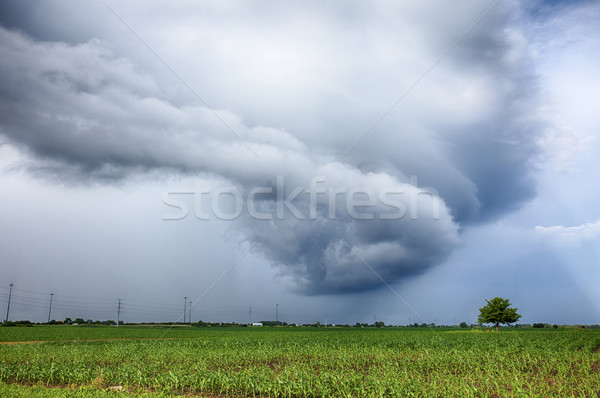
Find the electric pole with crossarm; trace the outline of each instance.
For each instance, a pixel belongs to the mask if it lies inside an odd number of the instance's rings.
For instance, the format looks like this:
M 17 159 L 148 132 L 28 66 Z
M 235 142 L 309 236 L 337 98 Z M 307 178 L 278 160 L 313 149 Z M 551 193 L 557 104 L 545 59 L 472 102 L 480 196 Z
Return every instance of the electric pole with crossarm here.
M 121 300 L 123 299 L 118 299 L 117 317 L 117 327 L 119 327 L 120 320 L 121 304 Z
M 12 289 L 14 285 L 12 282 L 9 286 L 10 288 L 8 302 L 7 310 L 6 321 L 4 322 L 8 322 L 9 316 L 10 305 L 11 301 Z
M 50 323 L 51 317 L 52 301 L 54 293 L 50 293 L 50 301 L 48 317 L 48 323 Z
M 186 319 L 187 305 L 187 297 L 188 296 L 184 297 L 184 306 L 183 319 L 183 323 L 186 323 Z

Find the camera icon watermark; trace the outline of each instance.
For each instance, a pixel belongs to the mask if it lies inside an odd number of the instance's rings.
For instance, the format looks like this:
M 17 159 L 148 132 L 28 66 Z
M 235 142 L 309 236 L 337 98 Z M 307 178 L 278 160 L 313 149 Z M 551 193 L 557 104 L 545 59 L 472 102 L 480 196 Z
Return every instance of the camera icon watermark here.
M 276 176 L 276 183 L 268 186 L 241 188 L 233 185 L 214 188 L 208 188 L 197 184 L 194 190 L 163 192 L 162 203 L 176 211 L 163 214 L 162 219 L 168 221 L 183 220 L 189 216 L 191 206 L 195 218 L 199 220 L 209 220 L 214 218 L 227 221 L 234 220 L 244 215 L 256 220 L 282 220 L 288 217 L 292 217 L 298 220 L 314 220 L 318 218 L 327 218 L 331 220 L 338 218 L 361 220 L 396 220 L 408 217 L 413 220 L 426 216 L 434 220 L 439 220 L 443 201 L 436 190 L 430 187 L 417 187 L 417 177 L 411 176 L 409 183 L 386 187 L 344 186 L 328 184 L 326 176 L 313 177 L 307 185 L 287 187 L 283 176 Z

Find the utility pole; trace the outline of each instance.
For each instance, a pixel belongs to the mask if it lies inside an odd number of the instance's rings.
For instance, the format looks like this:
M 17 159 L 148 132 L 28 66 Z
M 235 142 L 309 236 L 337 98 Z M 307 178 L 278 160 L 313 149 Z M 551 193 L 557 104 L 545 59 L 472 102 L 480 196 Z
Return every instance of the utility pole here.
M 251 318 L 252 308 L 253 307 L 249 306 L 249 316 L 248 321 L 249 319 L 248 325 L 251 325 L 252 323 Z
M 186 312 L 187 306 L 186 308 L 187 304 L 187 297 L 188 296 L 184 297 L 184 306 L 183 319 L 183 323 L 186 323 L 186 314 L 187 310 Z
M 48 317 L 48 323 L 50 322 L 51 318 L 52 301 L 53 297 L 54 294 L 52 292 L 50 295 L 50 301 Z
M 192 301 L 190 301 L 189 304 L 189 310 L 188 323 L 192 324 L 191 323 L 191 317 L 192 305 Z
M 118 299 L 117 317 L 117 327 L 119 327 L 120 320 L 121 304 L 122 299 Z
M 277 302 L 276 307 L 276 323 L 277 325 L 279 321 L 278 320 L 278 308 L 279 304 Z
M 4 322 L 8 322 L 9 316 L 10 305 L 12 292 L 12 289 L 14 285 L 12 282 L 9 286 L 10 287 L 8 303 L 7 310 L 6 321 Z
M 328 318 L 327 320 L 328 316 L 328 313 L 326 309 L 325 314 L 325 327 L 327 327 L 328 323 Z

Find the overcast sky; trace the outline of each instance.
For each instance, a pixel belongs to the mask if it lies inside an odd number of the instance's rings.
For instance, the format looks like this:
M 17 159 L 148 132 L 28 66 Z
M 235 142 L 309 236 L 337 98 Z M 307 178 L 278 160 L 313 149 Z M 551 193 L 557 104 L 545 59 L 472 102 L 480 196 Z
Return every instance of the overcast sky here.
M 598 177 L 600 170 L 600 116 L 600 3 L 593 1 L 559 2 L 482 1 L 372 2 L 179 2 L 98 0 L 93 2 L 16 0 L 0 4 L 0 301 L 6 309 L 10 282 L 14 285 L 9 319 L 47 320 L 50 294 L 54 292 L 52 318 L 116 319 L 117 299 L 122 299 L 124 321 L 182 321 L 184 302 L 192 302 L 192 321 L 274 321 L 276 303 L 281 321 L 345 323 L 383 321 L 389 324 L 474 322 L 485 298 L 508 297 L 523 316 L 521 322 L 600 323 L 600 219 Z

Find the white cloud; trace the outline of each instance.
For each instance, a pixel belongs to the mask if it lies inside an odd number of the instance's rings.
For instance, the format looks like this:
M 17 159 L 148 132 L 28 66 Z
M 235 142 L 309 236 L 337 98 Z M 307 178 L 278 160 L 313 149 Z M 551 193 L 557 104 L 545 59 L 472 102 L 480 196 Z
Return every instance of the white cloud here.
M 543 237 L 557 244 L 571 246 L 575 245 L 576 246 L 586 241 L 590 241 L 600 237 L 600 219 L 599 221 L 573 226 L 567 227 L 560 225 L 546 227 L 540 226 L 535 226 L 535 231 Z
M 531 39 L 530 50 L 534 57 L 542 94 L 545 104 L 538 110 L 540 118 L 547 121 L 545 132 L 539 139 L 540 146 L 543 150 L 544 157 L 557 171 L 572 171 L 576 159 L 587 155 L 593 143 L 597 140 L 600 123 L 597 116 L 597 105 L 600 100 L 600 78 L 597 72 L 600 68 L 600 59 L 596 56 L 600 50 L 600 29 L 597 22 L 600 15 L 600 8 L 597 2 L 585 2 L 575 7 L 569 3 L 560 6 L 549 17 L 530 21 L 528 27 L 528 35 Z

